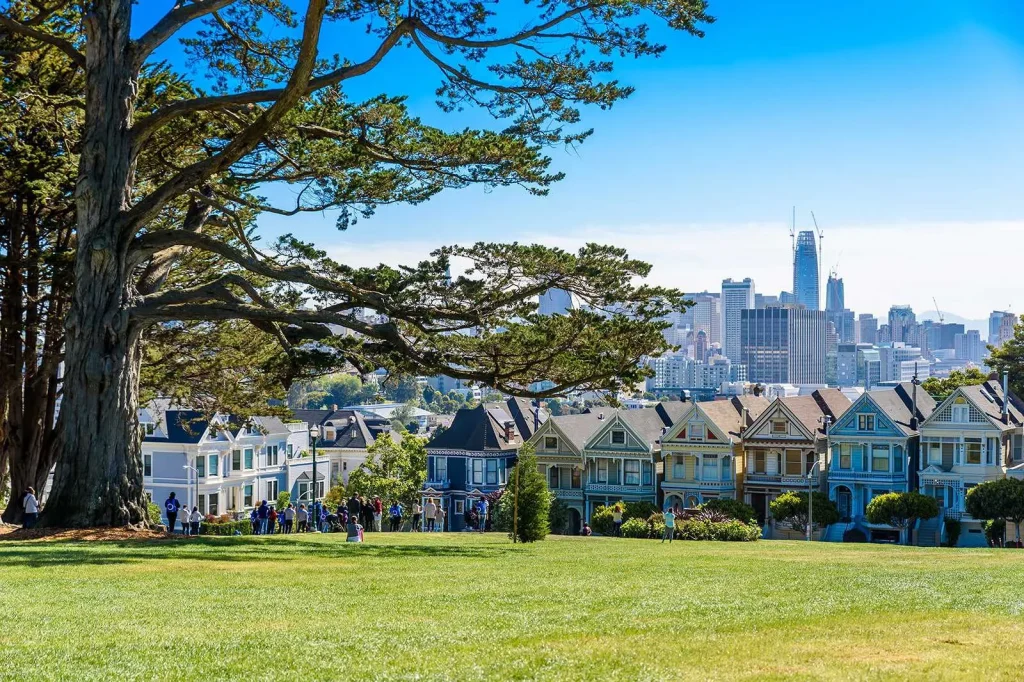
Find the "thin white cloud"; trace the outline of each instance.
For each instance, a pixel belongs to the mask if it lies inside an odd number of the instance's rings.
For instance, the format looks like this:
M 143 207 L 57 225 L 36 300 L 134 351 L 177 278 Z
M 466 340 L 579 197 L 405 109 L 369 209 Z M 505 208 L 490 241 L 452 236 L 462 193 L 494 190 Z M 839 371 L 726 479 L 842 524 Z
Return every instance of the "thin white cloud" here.
M 911 304 L 919 314 L 934 309 L 933 296 L 943 311 L 974 319 L 985 318 L 993 309 L 1014 309 L 1024 313 L 1024 281 L 1015 265 L 1015 254 L 1024 254 L 1024 221 L 848 225 L 824 228 L 822 280 L 835 265 L 845 284 L 847 306 L 859 313 L 868 312 L 883 317 L 891 304 Z M 649 279 L 652 283 L 680 288 L 685 291 L 719 290 L 722 279 L 752 277 L 759 292 L 774 295 L 791 288 L 791 249 L 787 224 L 782 223 L 710 224 L 598 225 L 573 229 L 526 230 L 509 238 L 573 250 L 588 242 L 607 243 L 627 248 L 631 256 L 653 264 Z M 440 234 L 436 240 L 364 242 L 326 246 L 332 257 L 354 266 L 415 263 L 446 242 Z

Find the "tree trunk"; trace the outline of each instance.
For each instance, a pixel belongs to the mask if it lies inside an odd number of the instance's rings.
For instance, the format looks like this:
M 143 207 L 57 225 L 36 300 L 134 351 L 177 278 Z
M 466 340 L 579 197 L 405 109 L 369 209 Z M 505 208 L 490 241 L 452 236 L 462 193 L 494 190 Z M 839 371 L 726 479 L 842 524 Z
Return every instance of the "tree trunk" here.
M 147 502 L 144 491 L 137 414 L 140 358 L 139 329 L 129 321 L 128 306 L 133 295 L 127 264 L 128 246 L 132 236 L 123 226 L 120 217 L 129 204 L 134 171 L 131 143 L 131 130 L 137 83 L 130 43 L 131 0 L 95 0 L 86 19 L 86 120 L 76 197 L 78 246 L 74 274 L 75 289 L 67 320 L 64 391 L 62 407 L 63 449 L 59 458 L 53 486 L 43 508 L 42 524 L 51 527 L 115 526 L 147 523 Z

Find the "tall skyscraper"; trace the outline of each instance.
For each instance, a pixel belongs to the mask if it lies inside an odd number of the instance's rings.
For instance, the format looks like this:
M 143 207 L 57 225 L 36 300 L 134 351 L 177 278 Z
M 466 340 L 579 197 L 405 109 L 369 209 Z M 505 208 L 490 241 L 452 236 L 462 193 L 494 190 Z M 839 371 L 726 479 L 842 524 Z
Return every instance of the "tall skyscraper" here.
M 793 268 L 793 293 L 797 303 L 802 304 L 809 310 L 820 310 L 819 273 L 819 267 L 815 236 L 812 231 L 801 231 L 797 237 Z
M 916 332 L 913 328 L 917 327 L 916 317 L 910 305 L 893 305 L 889 311 L 888 317 L 890 340 L 892 342 L 909 342 Z M 915 337 L 914 342 L 918 341 Z
M 707 360 L 709 349 L 709 344 L 706 332 L 704 330 L 700 330 L 695 334 L 694 347 L 694 359 L 699 362 L 706 362 Z
M 878 341 L 878 320 L 871 314 L 862 313 L 859 317 L 857 327 L 858 331 L 858 335 L 857 342 L 875 345 Z
M 575 308 L 575 306 L 570 293 L 560 289 L 550 289 L 539 297 L 539 307 L 538 312 L 542 315 L 546 315 L 563 314 Z
M 845 296 L 843 280 L 833 271 L 829 276 L 826 288 L 826 311 L 837 311 L 845 309 Z
M 754 281 L 748 277 L 741 281 L 726 279 L 722 282 L 721 299 L 722 321 L 721 325 L 722 333 L 722 349 L 725 356 L 734 362 L 738 362 L 740 350 L 740 311 L 755 308 L 755 290 Z
M 824 312 L 791 306 L 741 311 L 741 363 L 747 366 L 748 380 L 769 383 L 824 384 L 826 365 L 826 322 Z

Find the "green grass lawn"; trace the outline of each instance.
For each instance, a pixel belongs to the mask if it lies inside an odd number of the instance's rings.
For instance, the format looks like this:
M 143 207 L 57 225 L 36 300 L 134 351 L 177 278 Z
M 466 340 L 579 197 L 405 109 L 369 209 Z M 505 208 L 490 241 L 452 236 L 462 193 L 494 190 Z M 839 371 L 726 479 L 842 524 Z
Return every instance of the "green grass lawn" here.
M 370 535 L 367 545 L 345 545 L 342 535 L 202 539 L 194 542 L 110 543 L 0 542 L 0 679 L 353 680 L 398 679 L 596 679 L 651 680 L 805 678 L 840 679 L 1021 679 L 1024 675 L 1024 552 L 785 542 L 723 544 L 555 537 L 532 546 L 512 546 L 501 535 Z

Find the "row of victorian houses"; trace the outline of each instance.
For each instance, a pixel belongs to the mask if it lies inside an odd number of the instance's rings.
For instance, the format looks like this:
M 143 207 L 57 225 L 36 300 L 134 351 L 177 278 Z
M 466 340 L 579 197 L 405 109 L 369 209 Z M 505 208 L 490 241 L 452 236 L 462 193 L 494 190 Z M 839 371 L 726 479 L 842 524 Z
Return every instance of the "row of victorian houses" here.
M 597 408 L 587 413 L 552 417 L 522 398 L 459 411 L 449 429 L 428 442 L 428 480 L 423 493 L 445 507 L 453 530 L 460 530 L 467 503 L 507 486 L 519 449 L 528 442 L 534 446 L 539 466 L 552 492 L 570 508 L 569 532 L 576 532 L 598 506 L 621 500 L 693 507 L 715 498 L 740 499 L 752 506 L 768 537 L 788 536 L 770 517 L 769 503 L 785 491 L 814 489 L 827 493 L 840 510 L 841 521 L 820 532 L 820 540 L 841 541 L 853 532 L 872 541 L 897 540 L 896 529 L 869 524 L 865 511 L 872 498 L 885 493 L 915 490 L 936 497 L 941 509 L 939 517 L 919 524 L 914 536 L 920 544 L 937 544 L 944 539 L 947 518 L 962 522 L 961 546 L 984 545 L 981 523 L 965 513 L 965 495 L 972 485 L 1004 476 L 1024 476 L 1023 448 L 1024 404 L 992 379 L 981 385 L 960 388 L 939 404 L 910 382 L 861 394 L 853 403 L 837 389 L 820 389 L 803 396 L 775 398 L 744 396 L 709 402 L 670 402 L 634 411 Z
M 144 484 L 149 497 L 160 504 L 173 491 L 182 503 L 213 515 L 244 513 L 262 500 L 275 501 L 279 493 L 287 491 L 296 504 L 309 503 L 315 495 L 322 498 L 333 481 L 347 482 L 349 474 L 366 461 L 368 447 L 381 432 L 396 437 L 386 419 L 375 419 L 353 410 L 300 410 L 295 412 L 296 421 L 285 422 L 276 417 L 254 417 L 244 423 L 223 414 L 207 419 L 199 412 L 173 408 L 157 402 L 140 411 Z M 316 465 L 314 470 L 311 436 L 316 436 Z

